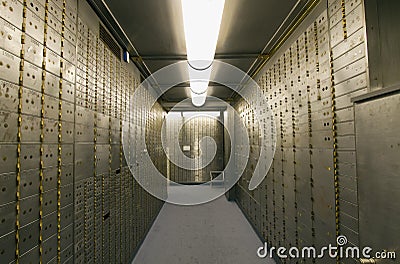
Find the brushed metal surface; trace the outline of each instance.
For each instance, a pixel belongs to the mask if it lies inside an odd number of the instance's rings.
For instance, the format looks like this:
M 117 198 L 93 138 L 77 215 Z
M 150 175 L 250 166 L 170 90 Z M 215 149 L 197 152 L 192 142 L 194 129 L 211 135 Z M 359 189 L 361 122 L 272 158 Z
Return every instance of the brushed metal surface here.
M 10 233 L 15 230 L 15 226 L 16 212 L 14 209 L 16 205 L 15 201 L 10 203 L 1 205 L 0 208 L 1 217 L 0 230 L 0 237 L 2 237 Z
M 43 218 L 43 226 L 42 231 L 43 229 L 42 235 L 43 233 L 43 239 L 45 240 L 50 237 L 57 233 L 57 212 L 55 212 L 53 213 L 48 215 Z
M 22 45 L 21 44 L 21 36 L 22 32 L 16 27 L 7 21 L 1 18 L 0 19 L 0 29 L 2 33 L 0 37 L 0 47 L 8 51 L 18 57 L 21 50 Z
M 45 192 L 43 195 L 43 214 L 46 215 L 51 213 L 57 210 L 57 190 L 54 190 L 56 189 Z
M 62 11 L 63 7 L 58 6 L 55 2 L 51 1 L 49 1 L 48 5 L 48 9 L 50 13 L 54 15 L 57 20 L 62 21 L 62 16 L 63 12 Z
M 48 27 L 47 32 L 47 36 L 46 43 L 47 47 L 57 54 L 60 55 L 61 55 L 61 34 L 56 30 L 51 27 Z M 66 52 L 65 54 L 67 54 Z
M 43 242 L 43 260 L 44 262 L 48 262 L 52 259 L 57 255 L 57 235 L 54 235 Z
M 21 30 L 22 28 L 23 8 L 23 4 L 20 2 L 16 0 L 12 0 L 4 3 L 0 8 L 0 16 L 7 21 L 8 21 L 15 26 Z
M 0 50 L 0 59 L 1 63 L 0 70 L 0 79 L 11 82 L 17 84 L 18 84 L 18 80 L 20 59 L 16 56 L 12 54 L 5 50 Z
M 39 16 L 39 14 L 28 9 L 26 13 L 26 33 L 33 38 L 43 44 L 44 38 L 44 24 L 42 19 L 40 18 L 44 16 Z
M 398 93 L 393 95 L 375 99 L 355 105 L 355 111 L 357 150 L 357 165 L 359 196 L 360 232 L 360 243 L 362 246 L 369 245 L 374 248 L 392 250 L 398 250 L 399 238 L 396 234 L 400 231 L 398 226 L 400 213 L 397 205 L 399 180 L 398 174 L 399 168 L 399 133 L 398 114 L 400 110 L 400 97 Z
M 46 56 L 47 54 L 46 61 L 46 71 L 47 71 L 59 77 L 60 75 L 60 57 L 58 54 L 47 48 L 46 49 Z

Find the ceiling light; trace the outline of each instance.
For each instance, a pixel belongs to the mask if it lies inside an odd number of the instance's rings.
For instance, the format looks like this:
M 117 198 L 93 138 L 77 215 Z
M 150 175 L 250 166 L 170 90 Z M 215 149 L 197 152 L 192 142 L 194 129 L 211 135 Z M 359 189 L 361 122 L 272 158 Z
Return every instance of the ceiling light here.
M 199 94 L 192 92 L 191 91 L 192 104 L 196 106 L 196 107 L 200 107 L 203 106 L 206 100 L 207 95 L 207 91 L 201 94 Z
M 181 0 L 182 2 L 183 19 L 186 44 L 189 74 L 191 90 L 196 94 L 205 94 L 203 103 L 205 102 L 206 92 L 211 74 L 212 66 L 211 64 L 214 58 L 217 43 L 225 0 Z M 192 96 L 192 100 L 197 97 Z

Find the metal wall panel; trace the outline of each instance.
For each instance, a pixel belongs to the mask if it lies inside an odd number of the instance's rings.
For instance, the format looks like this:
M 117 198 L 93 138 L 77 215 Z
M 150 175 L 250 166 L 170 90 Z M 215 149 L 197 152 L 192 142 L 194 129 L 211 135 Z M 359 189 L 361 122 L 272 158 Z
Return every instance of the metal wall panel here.
M 396 250 L 400 242 L 398 237 L 400 216 L 399 209 L 397 202 L 399 198 L 399 180 L 398 173 L 400 169 L 398 159 L 400 153 L 399 142 L 400 126 L 397 118 L 400 110 L 400 95 L 397 93 L 357 104 L 355 108 L 355 116 L 357 136 L 357 168 L 358 176 L 360 216 L 360 245 L 387 250 Z
M 309 16 L 267 64 L 258 76 L 260 86 L 265 88 L 266 95 L 270 100 L 277 127 L 277 145 L 273 165 L 269 172 L 272 176 L 266 187 L 260 185 L 262 195 L 252 192 L 246 192 L 246 181 L 252 174 L 251 169 L 247 169 L 238 184 L 245 189 L 238 192 L 237 201 L 257 230 L 273 246 L 277 246 L 293 244 L 305 246 L 315 245 L 321 246 L 336 242 L 336 236 L 340 234 L 347 235 L 350 243 L 358 245 L 358 211 L 357 169 L 355 155 L 358 151 L 355 142 L 356 125 L 352 98 L 369 93 L 367 67 L 363 5 L 360 0 L 332 1 L 321 1 L 321 4 Z M 243 102 L 238 102 L 235 106 L 242 115 L 243 120 L 251 132 L 250 139 L 258 132 L 256 124 L 251 118 L 250 112 Z M 263 218 L 260 223 L 255 216 L 256 208 L 249 201 L 254 197 L 261 200 Z M 322 263 L 334 263 L 336 260 L 324 259 Z M 354 263 L 354 259 L 340 260 L 344 263 Z M 287 154 L 294 150 L 293 161 Z M 312 263 L 312 261 L 304 260 L 300 263 Z M 296 217 L 287 217 L 295 213 Z M 283 159 L 281 153 L 286 153 Z
M 142 197 L 131 203 L 133 192 L 125 186 L 133 180 L 129 171 L 121 167 L 126 165 L 121 152 L 120 119 L 131 120 L 134 114 L 123 107 L 139 82 L 139 77 L 134 69 L 120 63 L 99 39 L 98 32 L 91 31 L 87 25 L 99 22 L 95 15 L 83 14 L 83 21 L 78 18 L 78 1 L 68 0 L 65 7 L 63 1 L 27 0 L 26 5 L 26 18 L 23 18 L 23 4 L 18 1 L 5 1 L 0 8 L 0 28 L 2 32 L 0 39 L 0 181 L 2 187 L 0 191 L 1 205 L 0 238 L 1 258 L 4 263 L 18 263 L 37 262 L 41 251 L 44 263 L 57 263 L 58 257 L 64 263 L 92 262 L 96 263 L 127 262 L 163 204 L 152 197 L 143 198 L 146 192 L 137 186 L 134 192 Z M 149 147 L 149 152 L 155 154 L 161 171 L 165 171 L 164 154 L 157 149 L 159 142 Z M 157 116 L 146 128 L 160 127 L 163 112 L 159 106 L 151 116 Z M 114 252 L 108 250 L 108 243 L 103 243 L 101 237 L 110 238 L 109 244 L 122 249 Z M 20 221 L 19 240 L 14 233 L 16 218 Z M 150 113 L 141 113 L 141 124 L 145 123 L 144 119 L 150 117 Z M 108 174 L 111 169 L 119 174 L 110 179 Z M 111 104 L 114 104 L 113 118 L 109 117 Z M 117 224 L 119 228 L 113 229 L 114 235 L 110 236 L 111 226 Z M 43 235 L 44 244 L 39 244 L 39 232 Z M 89 10 L 86 2 L 80 1 L 80 5 Z M 16 163 L 19 155 L 21 165 Z M 141 207 L 133 213 L 131 209 Z M 129 236 L 123 234 L 130 229 Z M 20 128 L 22 137 L 17 136 Z M 56 247 L 61 241 L 61 249 Z M 142 220 L 133 222 L 132 218 Z M 62 227 L 60 234 L 57 226 Z M 23 23 L 25 31 L 21 31 Z

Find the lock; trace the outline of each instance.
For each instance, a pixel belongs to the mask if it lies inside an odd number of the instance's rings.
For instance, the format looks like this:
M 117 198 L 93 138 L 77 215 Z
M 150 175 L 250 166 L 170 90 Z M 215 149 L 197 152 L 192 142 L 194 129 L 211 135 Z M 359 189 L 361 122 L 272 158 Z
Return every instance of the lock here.
M 329 43 L 322 44 L 324 45 L 319 46 L 318 57 L 318 69 L 320 69 L 320 65 L 324 63 L 329 63 L 330 57 L 330 50 Z
M 57 166 L 57 145 L 53 144 L 54 145 L 43 145 L 43 153 L 42 157 L 44 166 L 44 168 L 55 167 Z
M 331 47 L 333 48 L 338 45 L 338 44 L 344 40 L 343 27 L 342 23 L 339 23 L 337 24 L 331 28 L 330 32 L 331 40 Z
M 57 187 L 57 167 L 49 167 L 44 169 L 43 170 L 43 185 L 44 192 L 58 188 Z
M 345 53 L 339 58 L 333 61 L 333 64 L 334 72 L 336 72 L 341 69 L 350 64 L 365 57 L 365 52 L 366 48 L 364 42 L 353 49 Z
M 37 244 L 37 239 L 39 236 L 39 220 L 35 220 L 37 221 L 33 222 L 26 226 L 22 227 L 19 233 L 20 238 L 19 247 L 20 254 L 22 255 L 27 252 L 32 248 L 34 248 Z
M 74 84 L 67 81 L 64 81 L 63 84 L 63 89 L 62 100 L 64 100 L 72 103 L 74 102 L 75 86 Z
M 336 85 L 342 82 L 362 73 L 366 71 L 366 64 L 365 60 L 359 60 L 334 73 L 334 77 L 335 83 Z
M 0 170 L 0 174 L 6 173 L 13 172 L 15 171 L 15 167 L 17 160 L 17 145 L 6 145 L 0 144 Z
M 76 78 L 76 82 L 78 86 L 80 85 L 84 87 L 86 87 L 87 81 L 85 76 L 83 76 L 77 75 Z M 82 73 L 81 71 L 80 73 Z
M 328 29 L 328 16 L 327 11 L 323 11 L 320 16 L 316 19 L 317 25 L 317 34 L 320 35 L 324 34 Z
M 9 22 L 20 30 L 22 30 L 23 8 L 23 4 L 16 0 L 11 0 L 9 1 L 4 1 L 0 7 L 0 17 Z
M 52 14 L 59 22 L 63 21 L 63 15 L 62 8 L 61 8 L 58 6 L 52 1 L 48 1 L 48 12 Z
M 73 155 L 74 149 L 72 144 L 63 144 L 62 147 L 62 153 L 61 157 L 63 165 L 68 165 L 73 164 Z
M 93 125 L 89 126 L 84 125 L 76 124 L 76 141 L 79 142 L 93 142 Z
M 62 109 L 62 120 L 68 122 L 74 122 L 74 115 L 75 117 L 74 108 L 74 104 L 69 102 L 63 102 Z
M 363 9 L 362 5 L 359 5 L 349 13 L 346 17 L 347 25 L 347 29 L 348 35 L 351 35 L 359 29 L 363 27 Z
M 64 186 L 61 189 L 61 206 L 62 208 L 67 206 L 73 203 L 73 186 L 71 183 L 70 185 Z
M 45 1 L 41 0 L 40 1 L 36 0 L 28 0 L 26 4 L 28 9 L 37 15 L 38 17 L 43 18 L 45 17 Z
M 47 56 L 46 59 L 46 71 L 47 71 L 59 77 L 60 73 L 60 56 L 51 50 L 47 48 L 46 49 Z
M 32 144 L 28 145 L 29 144 L 25 144 L 21 145 L 21 169 L 22 171 L 26 170 L 35 169 L 37 168 L 37 164 L 39 164 L 40 151 L 40 147 L 41 146 Z M 11 157 L 10 152 L 6 152 L 9 157 L 10 155 Z M 14 165 L 14 167 L 16 163 L 15 161 Z
M 366 73 L 364 73 L 356 77 L 350 79 L 337 85 L 335 85 L 335 93 L 337 97 L 339 97 L 347 93 L 350 93 L 355 91 L 366 87 L 367 85 L 367 78 Z
M 75 144 L 75 163 L 76 165 L 75 170 L 75 174 L 76 180 L 87 179 L 85 178 L 92 177 L 93 173 L 93 166 L 87 166 L 87 161 L 94 160 L 93 145 L 94 144 Z
M 3 252 L 2 256 L 2 260 L 8 263 L 10 263 L 14 260 L 15 256 L 16 245 L 15 240 L 16 235 L 15 232 L 11 232 L 3 237 L 2 238 L 0 241 L 0 251 Z
M 45 75 L 45 94 L 49 95 L 55 98 L 58 98 L 59 94 L 59 82 L 60 78 L 53 74 L 49 72 L 46 72 Z
M 61 253 L 61 259 L 62 263 L 71 264 L 73 264 L 73 258 L 72 258 L 74 254 L 74 248 L 71 244 L 69 247 L 68 245 L 66 249 L 64 249 L 62 248 L 63 251 Z
M 51 260 L 57 256 L 57 234 L 54 235 L 43 242 L 43 251 L 42 256 L 43 262 L 47 263 Z
M 22 118 L 21 132 L 22 136 L 22 142 L 25 143 L 39 143 L 40 141 L 40 118 L 32 116 L 27 116 L 23 115 Z
M 24 73 L 24 78 L 23 82 L 24 86 L 40 92 L 41 91 L 42 79 L 42 70 L 38 67 L 28 62 L 24 62 L 24 68 L 23 75 Z
M 8 81 L 17 84 L 19 83 L 19 73 L 20 59 L 16 56 L 4 50 L 0 50 L 0 78 L 6 81 Z
M 86 96 L 86 86 L 85 86 L 81 84 L 77 83 L 76 90 L 76 98 L 81 100 L 85 100 Z
M 22 32 L 16 27 L 7 21 L 0 18 L 0 33 L 1 31 L 0 40 L 0 47 L 15 55 L 15 56 L 19 56 L 20 55 L 21 47 L 22 47 L 21 42 L 21 38 Z
M 43 240 L 45 240 L 57 233 L 57 214 L 58 213 L 54 212 L 48 215 L 43 218 L 43 223 L 42 232 Z
M 29 62 L 40 68 L 41 68 L 43 60 L 43 45 L 38 41 L 28 35 L 25 36 L 24 55 L 24 60 Z
M 77 13 L 77 1 L 75 0 L 66 0 L 66 7 L 70 9 L 76 13 Z
M 88 35 L 88 28 L 86 24 L 78 17 L 78 35 L 84 36 L 87 41 Z
M 341 9 L 342 5 L 341 3 L 342 1 L 340 0 L 329 0 L 328 6 L 329 5 L 328 11 L 329 15 L 330 16 L 340 10 L 341 13 Z
M 17 130 L 18 124 L 18 114 L 0 111 L 0 142 L 15 143 L 17 142 L 17 134 L 18 128 Z
M 62 24 L 61 20 L 57 20 L 59 19 L 55 16 L 54 16 L 52 12 L 49 12 L 48 15 L 47 25 L 53 29 L 57 32 L 62 32 Z
M 75 63 L 76 55 L 76 49 L 75 45 L 70 43 L 71 42 L 65 41 L 64 42 L 64 58 L 69 61 L 69 62 L 73 64 Z
M 69 225 L 73 223 L 74 216 L 73 205 L 74 204 L 71 204 L 61 209 L 61 229 L 63 229 Z
M 45 192 L 43 195 L 43 214 L 46 215 L 51 213 L 57 210 L 57 191 L 56 189 Z
M 63 129 L 62 130 L 62 143 L 70 143 L 72 144 L 74 140 L 74 123 L 68 122 L 63 122 L 62 125 Z
M 108 129 L 104 129 L 98 128 L 97 131 L 97 143 L 100 144 L 107 144 L 109 141 L 109 131 Z
M 79 60 L 78 59 L 78 64 L 76 69 L 76 73 L 77 85 L 82 86 L 82 89 L 79 90 L 84 91 L 86 90 L 86 74 L 87 68 L 86 64 L 79 62 Z
M 67 185 L 73 183 L 73 163 L 65 165 L 63 165 L 62 168 L 61 184 L 62 186 Z
M 87 37 L 84 35 L 78 34 L 77 39 L 77 47 L 78 47 L 77 51 L 79 56 L 78 55 L 78 60 L 79 58 L 83 58 L 87 61 L 88 52 L 87 51 Z
M 338 23 L 342 22 L 343 16 L 342 12 L 339 7 L 339 9 L 334 10 L 335 13 L 330 14 L 330 20 L 329 18 L 330 23 L 330 27 L 336 26 Z M 346 10 L 347 12 L 347 9 Z
M 9 82 L 0 80 L 0 111 L 4 111 L 17 112 L 18 110 L 18 91 L 19 87 L 17 85 L 10 83 Z
M 71 45 L 76 46 L 76 40 L 77 42 L 76 34 L 67 29 L 64 29 L 64 40 L 67 40 L 68 44 Z
M 64 61 L 63 76 L 65 79 L 72 83 L 75 83 L 75 66 L 71 63 L 67 61 Z
M 72 34 L 76 34 L 76 23 L 75 21 L 77 20 L 71 20 L 68 16 L 64 19 L 65 27 L 65 28 L 69 30 Z M 72 14 L 72 11 L 69 12 Z
M 5 174 L 0 174 L 0 179 L 1 187 L 0 191 L 1 203 L 4 204 L 15 201 L 16 185 L 15 177 L 16 177 L 15 173 L 3 173 Z M 15 214 L 15 210 L 11 209 L 9 213 L 7 211 L 9 207 L 5 206 L 4 208 L 0 207 L 1 216 L 5 216 L 1 219 L 0 228 L 0 235 L 3 235 L 14 230 L 7 227 L 12 226 L 8 221 L 7 214 L 8 216 L 12 210 L 14 216 Z M 15 203 L 11 205 L 15 206 Z
M 27 198 L 21 199 L 20 204 L 20 226 L 25 226 L 30 223 L 34 221 L 38 218 L 39 214 L 39 195 L 35 195 Z
M 61 55 L 61 35 L 54 29 L 50 27 L 48 27 L 47 30 L 47 37 L 46 44 L 48 48 L 49 48 L 58 55 Z
M 44 23 L 42 19 L 35 13 L 30 10 L 26 10 L 26 33 L 33 38 L 42 44 L 43 44 L 44 38 Z
M 74 24 L 76 24 L 77 14 L 76 10 L 72 9 L 74 8 L 72 7 L 67 6 L 65 12 L 65 13 L 69 20 L 73 21 Z M 63 8 L 62 6 L 61 9 Z M 75 31 L 74 33 L 76 33 Z
M 44 99 L 45 105 L 44 103 L 45 117 L 47 118 L 55 120 L 58 120 L 58 99 L 55 98 L 50 96 L 45 95 L 44 97 L 45 101 Z

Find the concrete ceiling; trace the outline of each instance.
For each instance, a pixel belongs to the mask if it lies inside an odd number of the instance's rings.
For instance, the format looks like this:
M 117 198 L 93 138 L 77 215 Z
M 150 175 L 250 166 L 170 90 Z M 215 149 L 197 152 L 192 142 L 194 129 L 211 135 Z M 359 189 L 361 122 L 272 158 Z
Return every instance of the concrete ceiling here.
M 308 0 L 226 0 L 216 52 L 216 58 L 233 65 L 245 72 L 251 73 L 259 61 L 258 55 L 267 52 L 293 19 L 298 15 L 306 4 Z M 152 73 L 166 66 L 186 58 L 186 52 L 181 5 L 181 0 L 118 0 L 105 0 L 101 3 L 106 4 L 143 60 L 148 69 Z M 184 84 L 171 89 L 162 97 L 162 101 L 176 102 L 188 97 L 189 91 Z M 216 85 L 210 88 L 209 95 L 215 96 L 225 100 L 231 99 L 233 91 L 224 86 Z

